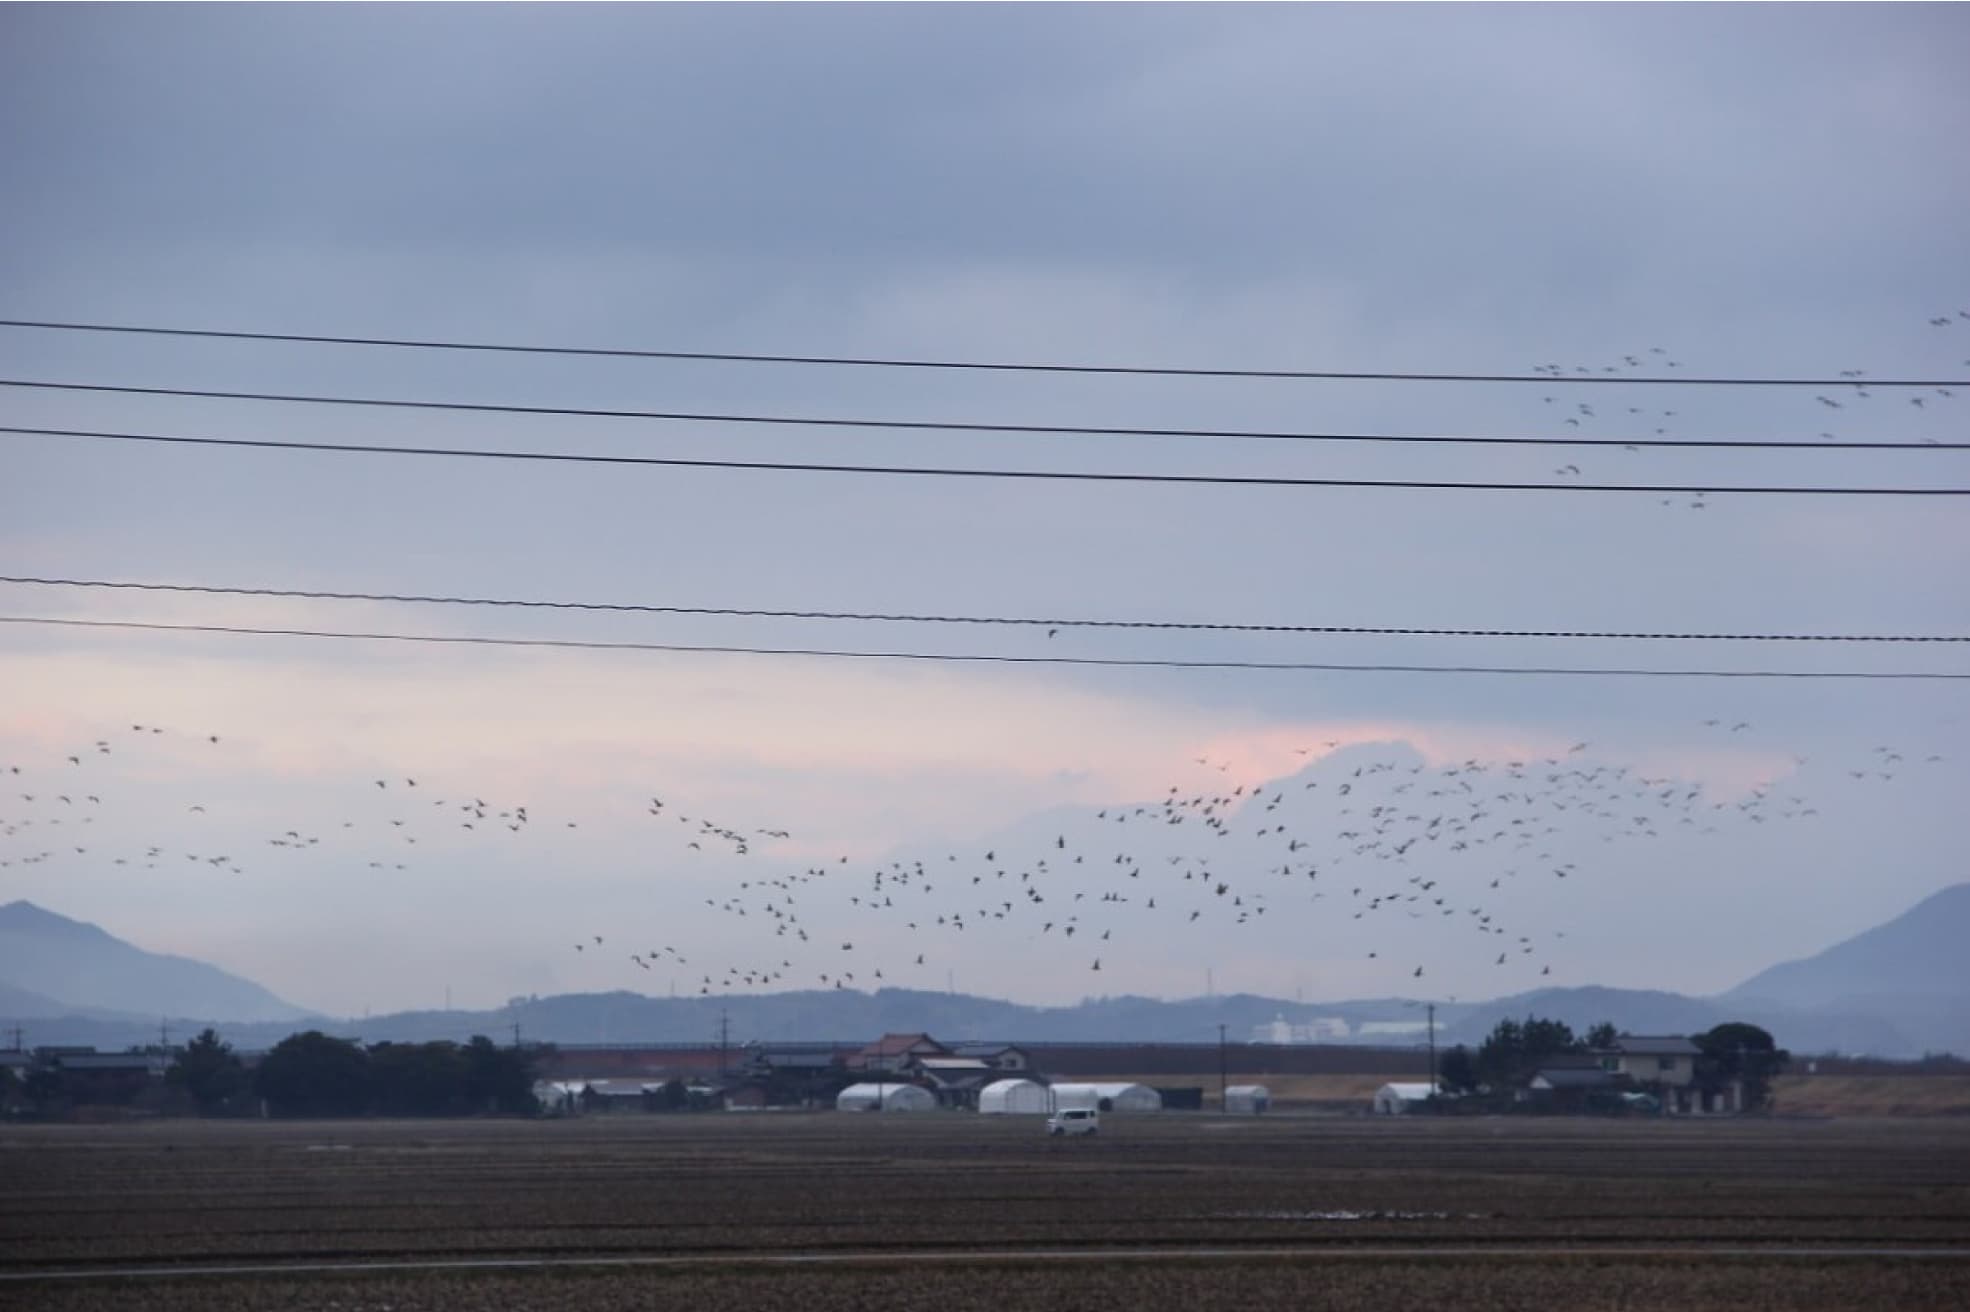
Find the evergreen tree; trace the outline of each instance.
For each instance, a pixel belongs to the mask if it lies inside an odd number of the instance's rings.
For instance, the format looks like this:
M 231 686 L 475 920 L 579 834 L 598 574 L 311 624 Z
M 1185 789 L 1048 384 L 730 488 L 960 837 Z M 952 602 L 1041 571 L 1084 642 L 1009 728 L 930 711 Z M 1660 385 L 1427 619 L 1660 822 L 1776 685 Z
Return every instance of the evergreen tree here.
M 191 1040 L 177 1055 L 167 1074 L 167 1081 L 184 1089 L 202 1115 L 210 1115 L 223 1110 L 248 1089 L 249 1081 L 244 1066 L 231 1047 L 209 1026 Z

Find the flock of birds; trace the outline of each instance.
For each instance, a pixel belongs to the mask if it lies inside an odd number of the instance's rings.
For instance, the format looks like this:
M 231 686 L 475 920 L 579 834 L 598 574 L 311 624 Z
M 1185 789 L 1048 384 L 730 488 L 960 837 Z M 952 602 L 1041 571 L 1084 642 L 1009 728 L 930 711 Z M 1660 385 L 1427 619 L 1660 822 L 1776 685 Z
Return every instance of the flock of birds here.
M 1091 974 L 1130 948 L 1166 940 L 1156 925 L 1207 935 L 1307 914 L 1352 918 L 1364 960 L 1391 961 L 1401 944 L 1400 921 L 1450 921 L 1465 929 L 1495 967 L 1521 964 L 1549 976 L 1537 936 L 1513 925 L 1500 891 L 1525 881 L 1582 879 L 1589 872 L 1558 854 L 1588 838 L 1611 844 L 1817 817 L 1817 805 L 1772 783 L 1735 798 L 1714 797 L 1700 784 L 1590 760 L 1586 742 L 1550 758 L 1428 765 L 1401 754 L 1338 764 L 1336 740 L 1298 749 L 1310 766 L 1285 782 L 1170 787 L 1155 801 L 1101 809 L 1088 821 L 1045 837 L 879 862 L 848 857 L 784 868 L 766 849 L 793 838 L 785 827 L 733 824 L 683 812 L 683 804 L 650 795 L 638 820 L 666 838 L 641 845 L 668 864 L 718 859 L 704 874 L 732 877 L 704 906 L 756 942 L 749 960 L 696 965 L 673 944 L 629 946 L 601 932 L 573 945 L 580 954 L 614 953 L 642 972 L 690 968 L 697 993 L 794 986 L 876 988 L 937 966 L 952 939 L 1008 931 L 1022 948 L 1082 954 Z M 0 802 L 0 870 L 76 861 L 156 871 L 191 862 L 235 875 L 308 852 L 378 871 L 409 871 L 417 850 L 579 826 L 573 819 L 540 822 L 526 803 L 490 803 L 476 791 L 440 790 L 402 773 L 375 778 L 358 813 L 326 826 L 296 820 L 250 837 L 220 813 L 244 808 L 217 797 L 185 806 L 185 819 L 205 827 L 209 839 L 128 847 L 91 840 L 113 785 L 97 776 L 105 759 L 160 740 L 218 752 L 222 736 L 137 724 L 44 763 L 0 765 L 0 781 L 15 785 Z M 1667 438 L 1679 411 L 1546 397 L 1546 406 L 1572 405 L 1562 426 L 1585 433 L 1600 423 L 1643 424 Z M 1598 366 L 1539 363 L 1532 370 L 1557 381 L 1684 368 L 1664 347 L 1651 347 Z M 1845 772 L 1856 780 L 1893 780 L 1900 770 L 1943 760 L 1883 746 Z M 1874 401 L 1864 370 L 1850 370 L 1842 393 L 1815 398 L 1830 413 Z M 1696 727 L 1728 738 L 1751 732 L 1751 724 L 1714 718 Z M 1970 325 L 1970 309 L 1928 318 L 1937 330 Z M 1943 387 L 1905 398 L 1918 412 L 1953 394 Z M 1230 763 L 1196 759 L 1206 777 L 1229 775 Z M 1402 960 L 1402 972 L 1421 980 L 1428 962 Z M 1583 475 L 1572 462 L 1552 471 L 1563 479 Z
M 1008 948 L 1080 955 L 1091 974 L 1129 950 L 1153 951 L 1174 934 L 1228 935 L 1270 918 L 1349 917 L 1362 958 L 1424 979 L 1428 960 L 1398 960 L 1406 921 L 1451 922 L 1490 964 L 1550 975 L 1540 935 L 1511 924 L 1509 894 L 1535 882 L 1590 878 L 1577 855 L 1583 839 L 1610 844 L 1817 818 L 1820 809 L 1805 795 L 1769 783 L 1732 797 L 1713 796 L 1702 784 L 1593 760 L 1588 742 L 1543 758 L 1427 764 L 1407 750 L 1328 741 L 1296 749 L 1306 764 L 1286 781 L 1232 782 L 1230 762 L 1196 757 L 1192 774 L 1222 781 L 1208 786 L 1172 784 L 1158 800 L 1101 808 L 1035 836 L 918 858 L 781 863 L 766 848 L 793 839 L 788 830 L 682 814 L 679 802 L 648 796 L 633 840 L 666 873 L 689 872 L 724 892 L 701 900 L 711 914 L 729 919 L 748 959 L 696 964 L 676 944 L 624 943 L 622 933 L 592 933 L 572 950 L 616 957 L 643 972 L 687 970 L 699 995 L 768 988 L 872 989 L 921 980 L 960 936 L 1010 934 Z M 129 749 L 105 737 L 45 763 L 0 765 L 13 790 L 0 820 L 0 869 L 72 861 L 158 871 L 187 861 L 239 876 L 249 872 L 238 823 L 224 823 L 226 810 L 249 814 L 244 802 L 216 795 L 184 806 L 185 822 L 223 836 L 216 851 L 204 842 L 126 846 L 87 841 L 123 776 L 98 779 L 106 759 Z M 375 870 L 407 870 L 420 842 L 429 850 L 579 826 L 575 820 L 539 821 L 526 803 L 496 804 L 456 789 L 441 797 L 415 776 L 389 775 L 360 788 L 365 803 L 329 826 L 286 824 L 253 838 L 251 867 L 309 852 Z M 1880 746 L 1846 774 L 1881 781 L 1944 759 Z M 1717 717 L 1695 728 L 1736 743 L 1754 726 Z M 133 723 L 130 738 L 148 745 L 166 730 Z M 219 751 L 219 735 L 185 735 L 199 751 Z M 683 923 L 674 904 L 661 907 L 667 923 Z
M 1651 429 L 1651 439 L 1672 438 L 1682 411 L 1649 404 L 1599 404 L 1549 394 L 1541 397 L 1543 405 L 1566 411 L 1559 425 L 1582 435 L 1597 430 L 1602 437 L 1632 433 L 1638 426 Z M 1685 368 L 1683 361 L 1670 358 L 1669 349 L 1655 345 L 1638 352 L 1623 353 L 1613 361 L 1596 365 L 1578 364 L 1568 367 L 1550 361 L 1531 365 L 1530 372 L 1562 382 L 1584 378 L 1606 379 L 1631 373 L 1654 375 Z M 1829 423 L 1831 412 L 1854 412 L 1881 395 L 1870 389 L 1868 369 L 1841 369 L 1837 376 L 1845 380 L 1838 395 L 1818 394 L 1812 399 Z M 1955 390 L 1944 385 L 1923 391 L 1897 390 L 1909 407 L 1918 412 L 1931 413 L 1932 402 L 1955 400 Z M 1970 309 L 1929 316 L 1926 324 L 1935 328 L 1970 327 Z M 1554 479 L 1575 480 L 1585 477 L 1580 464 L 1569 462 L 1550 470 Z M 1708 509 L 1710 492 L 1697 492 L 1681 503 L 1694 510 Z M 1831 428 L 1816 432 L 1821 440 L 1834 441 L 1844 436 Z M 1662 497 L 1660 505 L 1676 506 L 1678 496 Z M 1624 445 L 1624 451 L 1640 453 L 1640 445 Z

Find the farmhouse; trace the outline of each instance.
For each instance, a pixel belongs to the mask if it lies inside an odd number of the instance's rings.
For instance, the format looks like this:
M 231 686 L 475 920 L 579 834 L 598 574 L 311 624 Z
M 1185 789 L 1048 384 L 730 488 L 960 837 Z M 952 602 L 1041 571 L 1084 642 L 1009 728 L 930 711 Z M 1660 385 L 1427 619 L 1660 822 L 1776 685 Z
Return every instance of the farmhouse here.
M 1696 1044 L 1685 1037 L 1620 1034 L 1607 1044 L 1584 1054 L 1558 1057 L 1543 1065 L 1513 1096 L 1513 1102 L 1529 1110 L 1556 1112 L 1642 1112 L 1675 1115 L 1727 1114 L 1743 1109 L 1742 1087 L 1734 1082 L 1718 1090 L 1705 1090 L 1697 1084 L 1696 1063 L 1701 1054 Z
M 1641 1036 L 1621 1034 L 1613 1043 L 1595 1053 L 1602 1070 L 1626 1076 L 1637 1083 L 1655 1083 L 1667 1086 L 1687 1086 L 1694 1080 L 1694 1064 L 1700 1050 L 1689 1039 L 1679 1036 Z
M 958 1057 L 975 1058 L 985 1062 L 992 1070 L 1007 1074 L 1026 1074 L 1036 1069 L 1032 1056 L 1025 1048 L 1007 1043 L 975 1042 L 962 1042 L 952 1046 L 952 1052 Z
M 750 1048 L 738 1071 L 749 1101 L 740 1103 L 728 1096 L 727 1105 L 819 1106 L 826 1105 L 849 1079 L 842 1054 L 831 1045 L 793 1045 Z
M 1659 1098 L 1662 1111 L 1669 1114 L 1728 1114 L 1743 1110 L 1743 1087 L 1734 1082 L 1712 1093 L 1696 1088 L 1696 1062 L 1701 1052 L 1693 1041 L 1681 1036 L 1646 1036 L 1621 1034 L 1610 1044 L 1594 1053 L 1600 1069 L 1625 1081 L 1630 1089 Z
M 1536 1071 L 1517 1101 L 1533 1109 L 1554 1112 L 1579 1112 L 1611 1109 L 1622 1092 L 1632 1086 L 1622 1076 L 1594 1065 L 1578 1064 L 1555 1064 Z
M 899 1034 L 891 1033 L 862 1048 L 849 1064 L 853 1069 L 864 1072 L 901 1073 L 909 1067 L 913 1059 L 931 1057 L 949 1057 L 954 1055 L 948 1048 L 923 1033 Z
M 982 1059 L 957 1056 L 912 1058 L 905 1070 L 907 1074 L 919 1080 L 931 1090 L 941 1105 L 956 1107 L 975 1107 L 982 1088 L 994 1080 L 998 1073 Z

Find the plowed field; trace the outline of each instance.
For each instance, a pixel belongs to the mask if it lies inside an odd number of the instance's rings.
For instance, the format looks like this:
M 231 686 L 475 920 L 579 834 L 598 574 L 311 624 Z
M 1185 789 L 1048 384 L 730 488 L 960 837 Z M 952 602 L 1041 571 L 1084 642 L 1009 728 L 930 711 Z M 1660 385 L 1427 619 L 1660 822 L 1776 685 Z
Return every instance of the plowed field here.
M 1475 1306 L 1970 1307 L 1970 1123 L 1955 1121 L 1641 1121 L 1108 1117 L 1099 1138 L 1049 1141 L 1034 1118 L 763 1113 L 528 1122 L 171 1123 L 0 1128 L 0 1302 L 47 1308 L 391 1307 L 692 1307 L 1079 1308 L 1117 1296 L 1158 1306 L 1369 1307 L 1428 1298 Z M 513 1267 L 456 1265 L 489 1259 L 546 1261 Z

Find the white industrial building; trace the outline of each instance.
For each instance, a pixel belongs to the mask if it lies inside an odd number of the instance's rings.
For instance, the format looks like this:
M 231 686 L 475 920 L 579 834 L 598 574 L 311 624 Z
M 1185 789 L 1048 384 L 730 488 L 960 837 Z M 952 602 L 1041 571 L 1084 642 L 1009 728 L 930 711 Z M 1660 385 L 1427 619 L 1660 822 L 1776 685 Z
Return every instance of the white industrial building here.
M 837 1097 L 836 1106 L 838 1111 L 868 1111 L 901 1112 L 934 1111 L 937 1107 L 937 1099 L 931 1092 L 915 1085 L 900 1083 L 859 1083 L 843 1089 Z
M 1391 1039 L 1398 1040 L 1420 1038 L 1428 1032 L 1428 1022 L 1424 1020 L 1383 1020 L 1362 1022 L 1355 1030 L 1357 1040 Z
M 1262 1114 L 1269 1110 L 1270 1104 L 1269 1090 L 1265 1086 L 1253 1084 L 1226 1087 L 1223 1097 L 1223 1111 L 1234 1114 Z
M 1162 1109 L 1162 1097 L 1153 1089 L 1145 1085 L 1129 1083 L 1102 1083 L 1098 1084 L 1054 1084 L 1051 1090 L 1055 1110 L 1091 1109 L 1106 1113 L 1156 1112 Z
M 1028 1114 L 1047 1115 L 1052 1109 L 1049 1089 L 1033 1081 L 1021 1079 L 1003 1079 L 987 1085 L 979 1092 L 977 1109 L 982 1114 Z
M 1251 1028 L 1251 1043 L 1285 1046 L 1348 1040 L 1351 1031 L 1348 1021 L 1342 1017 L 1316 1017 L 1300 1022 L 1288 1022 L 1282 1014 L 1276 1014 L 1274 1021 L 1257 1024 Z
M 1372 1111 L 1376 1114 L 1404 1114 L 1419 1111 L 1434 1093 L 1434 1086 L 1426 1082 L 1391 1082 L 1380 1087 L 1373 1096 Z

